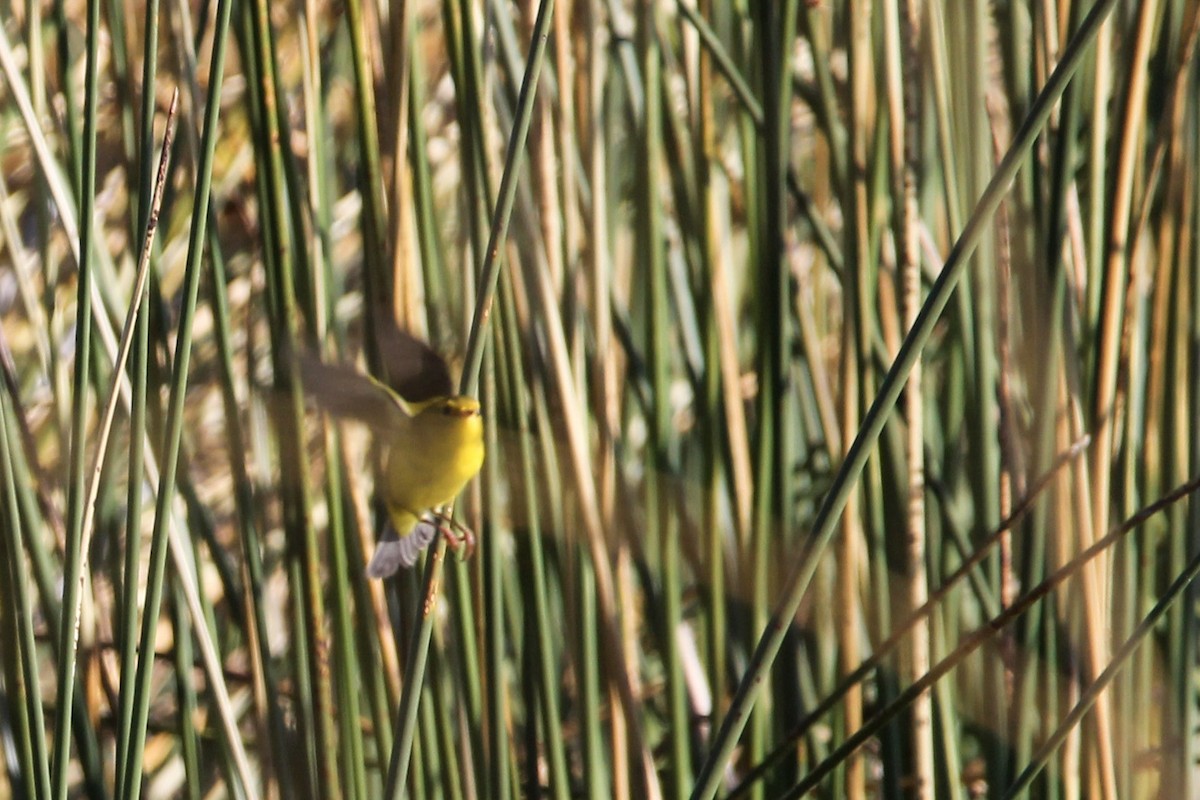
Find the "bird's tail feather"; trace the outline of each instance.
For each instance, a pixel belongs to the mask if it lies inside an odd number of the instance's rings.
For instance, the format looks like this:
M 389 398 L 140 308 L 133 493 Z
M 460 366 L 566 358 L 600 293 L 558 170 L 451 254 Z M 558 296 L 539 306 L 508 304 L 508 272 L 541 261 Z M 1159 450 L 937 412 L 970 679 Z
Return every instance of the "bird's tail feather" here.
M 434 539 L 438 532 L 436 525 L 426 520 L 420 520 L 407 535 L 399 538 L 389 524 L 389 531 L 379 543 L 367 567 L 367 576 L 373 579 L 388 577 L 402 567 L 407 568 L 415 564 L 420 554 Z

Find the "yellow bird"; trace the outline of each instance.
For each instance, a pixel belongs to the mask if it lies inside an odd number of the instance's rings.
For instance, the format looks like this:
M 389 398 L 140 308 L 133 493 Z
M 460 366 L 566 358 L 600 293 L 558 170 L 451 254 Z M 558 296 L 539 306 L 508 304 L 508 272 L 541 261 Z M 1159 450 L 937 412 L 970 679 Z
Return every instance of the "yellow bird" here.
M 387 507 L 392 528 L 380 542 L 366 570 L 371 578 L 382 578 L 394 573 L 400 566 L 410 566 L 439 529 L 450 534 L 443 524 L 423 521 L 423 515 L 453 500 L 481 468 L 484 458 L 483 425 L 480 404 L 475 398 L 454 395 L 446 363 L 421 341 L 393 330 L 389 356 L 394 364 L 392 379 L 400 393 L 350 368 L 323 364 L 314 358 L 301 359 L 301 374 L 306 391 L 331 415 L 363 421 L 387 448 L 385 473 L 379 489 Z

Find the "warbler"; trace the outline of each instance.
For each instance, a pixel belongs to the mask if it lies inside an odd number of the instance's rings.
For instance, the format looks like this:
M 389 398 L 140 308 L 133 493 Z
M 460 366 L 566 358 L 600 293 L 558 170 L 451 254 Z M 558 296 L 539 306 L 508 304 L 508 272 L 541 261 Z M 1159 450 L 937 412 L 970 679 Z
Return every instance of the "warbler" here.
M 447 519 L 427 515 L 453 500 L 480 470 L 484 459 L 483 420 L 478 399 L 453 394 L 448 366 L 429 346 L 407 334 L 393 330 L 388 337 L 390 364 L 395 364 L 391 378 L 398 392 L 352 368 L 325 364 L 313 357 L 301 358 L 301 377 L 306 390 L 328 414 L 364 422 L 386 449 L 386 464 L 379 491 L 385 503 L 392 530 L 385 533 L 367 567 L 368 577 L 381 578 L 392 574 L 401 566 L 412 566 L 420 552 L 440 529 L 454 542 Z M 470 543 L 468 531 L 463 538 Z

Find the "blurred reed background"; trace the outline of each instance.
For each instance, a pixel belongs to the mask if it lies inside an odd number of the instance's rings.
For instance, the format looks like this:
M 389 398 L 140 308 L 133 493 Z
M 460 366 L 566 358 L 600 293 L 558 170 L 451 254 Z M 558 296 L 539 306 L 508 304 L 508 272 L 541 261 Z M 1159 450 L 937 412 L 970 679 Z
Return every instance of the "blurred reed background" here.
M 1190 498 L 1200 466 L 1200 120 L 1196 0 L 827 0 L 232 2 L 11 1 L 0 8 L 0 356 L 2 796 L 41 797 L 775 798 L 780 797 L 1196 797 L 1199 504 Z M 392 324 L 419 334 L 461 366 L 463 387 L 484 403 L 489 459 L 456 508 L 481 542 L 470 561 L 433 556 L 387 585 L 365 580 L 364 565 L 384 517 L 371 489 L 380 448 L 359 428 L 329 424 L 306 403 L 293 366 L 301 351 L 384 375 Z M 180 102 L 158 213 L 152 197 L 172 91 Z

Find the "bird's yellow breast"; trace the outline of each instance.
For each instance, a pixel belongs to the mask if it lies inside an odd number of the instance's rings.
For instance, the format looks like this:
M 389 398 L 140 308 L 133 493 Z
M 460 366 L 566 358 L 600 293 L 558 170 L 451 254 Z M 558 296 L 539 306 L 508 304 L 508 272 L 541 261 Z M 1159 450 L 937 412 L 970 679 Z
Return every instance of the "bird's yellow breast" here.
M 483 422 L 478 401 L 465 397 L 431 399 L 412 408 L 413 415 L 397 434 L 388 454 L 385 495 L 394 522 L 399 518 L 407 525 L 409 515 L 415 519 L 426 511 L 451 501 L 480 469 L 484 460 Z M 402 536 L 408 533 L 397 524 L 397 533 Z

